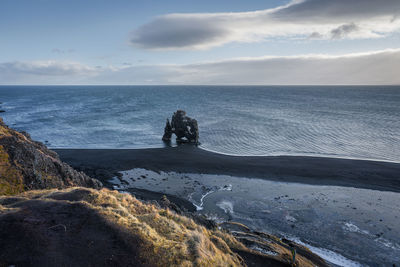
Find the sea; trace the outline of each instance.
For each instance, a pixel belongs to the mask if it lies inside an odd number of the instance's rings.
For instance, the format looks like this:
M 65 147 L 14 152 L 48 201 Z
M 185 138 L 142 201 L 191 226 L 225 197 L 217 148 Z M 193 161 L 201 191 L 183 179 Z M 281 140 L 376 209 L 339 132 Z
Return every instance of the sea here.
M 166 146 L 161 140 L 166 120 L 178 109 L 186 110 L 188 116 L 198 120 L 201 148 L 207 150 L 225 154 L 246 156 L 253 155 L 299 155 L 377 160 L 384 161 L 400 162 L 400 86 L 0 86 L 0 109 L 6 111 L 0 115 L 9 126 L 30 133 L 33 139 L 46 143 L 50 148 L 148 148 Z

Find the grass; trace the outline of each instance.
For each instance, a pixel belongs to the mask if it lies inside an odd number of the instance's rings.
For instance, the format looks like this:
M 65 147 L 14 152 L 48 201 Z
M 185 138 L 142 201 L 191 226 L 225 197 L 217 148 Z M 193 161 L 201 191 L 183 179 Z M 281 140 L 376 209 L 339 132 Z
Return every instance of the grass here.
M 134 243 L 139 244 L 139 255 L 151 265 L 158 266 L 243 266 L 243 260 L 230 249 L 230 244 L 240 248 L 244 246 L 231 236 L 218 230 L 209 230 L 197 224 L 191 219 L 140 201 L 128 194 L 124 194 L 106 189 L 98 190 L 83 188 L 71 188 L 62 190 L 43 190 L 27 191 L 18 196 L 28 199 L 37 199 L 49 201 L 59 201 L 61 195 L 63 200 L 71 203 L 78 202 L 93 210 L 102 217 L 107 224 L 117 231 L 127 245 Z
M 24 190 L 23 177 L 21 173 L 11 164 L 8 153 L 5 151 L 4 147 L 0 145 L 0 195 L 11 195 L 19 193 Z

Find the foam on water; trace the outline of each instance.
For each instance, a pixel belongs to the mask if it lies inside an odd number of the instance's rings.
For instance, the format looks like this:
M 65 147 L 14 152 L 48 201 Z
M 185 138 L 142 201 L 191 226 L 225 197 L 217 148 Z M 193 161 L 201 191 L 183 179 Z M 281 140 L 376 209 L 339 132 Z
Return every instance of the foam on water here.
M 362 230 L 357 226 L 354 224 L 350 222 L 346 222 L 343 227 L 343 229 L 348 231 L 350 232 L 354 232 L 363 234 L 367 235 L 371 235 L 368 231 L 364 230 Z
M 200 202 L 201 203 L 199 203 L 193 199 L 193 194 L 192 192 L 189 196 L 189 199 L 196 208 L 197 211 L 199 211 L 203 210 L 204 200 L 207 196 L 215 192 L 222 191 L 232 191 L 232 186 L 231 184 L 220 187 L 218 187 L 212 190 L 208 191 L 202 195 L 201 194 Z M 232 212 L 233 214 L 233 210 L 232 208 Z
M 198 203 L 194 200 L 192 196 L 194 195 L 192 194 L 189 195 L 189 199 L 196 208 L 197 211 L 199 211 L 203 210 L 204 201 L 205 197 L 214 192 L 215 191 L 211 190 L 202 195 L 200 199 L 200 203 Z
M 390 241 L 380 236 L 379 237 L 375 236 L 369 232 L 370 231 L 360 229 L 359 227 L 354 224 L 350 222 L 346 222 L 343 227 L 344 230 L 351 232 L 362 234 L 374 238 L 375 242 L 379 243 L 389 248 L 400 251 L 400 244 L 393 242 Z
M 217 203 L 216 206 L 217 206 L 222 209 L 225 213 L 229 214 L 233 214 L 234 213 L 233 208 L 233 202 L 225 200 L 222 201 Z
M 302 242 L 299 238 L 293 237 L 291 237 L 287 238 L 310 249 L 311 251 L 319 256 L 325 260 L 338 266 L 345 267 L 360 267 L 364 266 L 355 261 L 348 259 L 345 257 L 339 254 L 329 250 L 322 248 L 316 247 L 306 243 Z

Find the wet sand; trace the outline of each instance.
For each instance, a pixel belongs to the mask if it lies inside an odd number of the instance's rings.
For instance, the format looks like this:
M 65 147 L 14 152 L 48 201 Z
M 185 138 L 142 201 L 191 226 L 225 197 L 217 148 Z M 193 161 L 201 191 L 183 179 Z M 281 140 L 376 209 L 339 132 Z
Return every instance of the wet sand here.
M 154 171 L 170 171 L 186 173 L 195 173 L 229 175 L 239 177 L 251 177 L 283 182 L 292 182 L 316 185 L 330 185 L 361 188 L 387 191 L 400 192 L 400 164 L 387 162 L 317 157 L 295 156 L 248 156 L 244 157 L 219 154 L 207 151 L 191 146 L 184 146 L 146 149 L 53 149 L 60 155 L 61 159 L 76 168 L 85 171 L 92 170 L 94 177 L 104 180 L 112 177 L 115 172 L 137 168 L 142 168 Z

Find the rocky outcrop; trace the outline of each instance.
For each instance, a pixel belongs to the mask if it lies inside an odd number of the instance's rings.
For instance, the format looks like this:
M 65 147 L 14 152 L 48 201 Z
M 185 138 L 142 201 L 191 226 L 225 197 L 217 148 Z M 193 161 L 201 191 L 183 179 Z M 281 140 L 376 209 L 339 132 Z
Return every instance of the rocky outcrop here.
M 167 142 L 171 140 L 173 134 L 175 134 L 177 142 L 182 143 L 190 143 L 199 144 L 199 132 L 198 127 L 197 120 L 191 118 L 187 116 L 185 111 L 181 110 L 177 110 L 173 115 L 170 123 L 168 119 L 167 120 L 162 140 Z
M 103 185 L 99 181 L 91 178 L 81 172 L 75 170 L 67 164 L 61 161 L 56 153 L 48 149 L 44 144 L 32 140 L 28 134 L 24 132 L 18 132 L 6 126 L 0 117 L 0 195 L 7 194 L 15 194 L 27 190 L 34 189 L 57 188 L 63 188 L 69 186 L 83 186 L 88 187 L 99 188 Z
M 167 119 L 166 124 L 164 130 L 164 134 L 162 138 L 162 140 L 167 142 L 170 141 L 171 141 L 172 135 L 173 134 L 172 127 L 170 123 L 169 119 Z
M 231 221 L 229 222 L 225 222 L 219 225 L 220 228 L 227 230 L 233 234 L 237 240 L 247 247 L 259 253 L 250 253 L 247 251 L 235 251 L 247 262 L 260 263 L 264 262 L 265 266 L 286 266 L 282 264 L 287 262 L 288 266 L 312 266 L 326 267 L 330 266 L 322 258 L 315 254 L 306 247 L 304 246 L 283 238 L 282 239 L 270 234 L 262 232 L 253 231 L 244 225 L 236 222 Z M 293 250 L 297 253 L 294 259 L 295 265 L 293 265 Z

